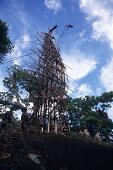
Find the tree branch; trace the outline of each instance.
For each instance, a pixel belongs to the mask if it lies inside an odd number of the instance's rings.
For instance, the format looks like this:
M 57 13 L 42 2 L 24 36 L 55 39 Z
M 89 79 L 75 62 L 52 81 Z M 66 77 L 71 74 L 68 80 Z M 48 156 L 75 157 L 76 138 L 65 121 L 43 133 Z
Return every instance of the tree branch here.
M 7 105 L 12 105 L 12 106 L 17 108 L 22 109 L 24 106 L 19 103 L 15 102 L 7 101 L 9 100 L 4 100 L 0 99 L 0 104 Z
M 12 78 L 11 74 L 9 74 L 9 77 L 11 81 L 15 94 L 16 98 L 18 103 L 20 104 L 20 100 L 19 99 L 20 97 L 18 93 L 18 90 L 15 79 Z M 16 73 L 14 72 L 15 77 L 16 75 Z

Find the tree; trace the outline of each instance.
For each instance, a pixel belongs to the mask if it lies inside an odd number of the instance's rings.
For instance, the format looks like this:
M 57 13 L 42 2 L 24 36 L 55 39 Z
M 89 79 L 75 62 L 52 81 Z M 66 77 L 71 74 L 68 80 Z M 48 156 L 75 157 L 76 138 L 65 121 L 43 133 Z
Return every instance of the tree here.
M 0 63 L 2 63 L 4 59 L 4 56 L 8 54 L 8 53 L 12 53 L 11 52 L 14 47 L 14 46 L 11 41 L 9 37 L 8 36 L 9 27 L 6 22 L 3 22 L 0 18 Z
M 77 98 L 73 99 L 69 97 L 67 99 L 67 105 L 66 110 L 69 115 L 68 115 L 72 129 L 72 130 L 77 132 L 80 130 L 84 130 L 84 128 L 88 128 L 88 132 L 89 131 L 91 136 L 94 137 L 94 136 L 96 132 L 100 132 L 101 138 L 104 141 L 111 141 L 112 132 L 113 128 L 113 123 L 111 119 L 109 119 L 107 114 L 104 109 L 108 110 L 106 109 L 112 106 L 109 104 L 113 102 L 113 92 L 107 92 L 105 93 L 104 93 L 100 96 L 94 97 L 96 96 L 88 97 L 90 96 L 86 96 L 83 98 Z
M 8 75 L 9 73 L 9 77 L 5 77 L 3 81 L 4 86 L 8 89 L 7 96 L 7 99 L 5 99 L 0 95 L 1 100 L 0 101 L 1 104 L 7 105 L 11 105 L 16 108 L 16 107 L 21 109 L 22 107 L 29 105 L 30 101 L 31 101 L 30 96 L 31 98 L 30 93 L 32 89 L 33 91 L 33 86 L 35 90 L 36 86 L 37 87 L 34 81 L 31 86 L 32 76 L 25 68 L 24 70 L 21 66 L 17 65 L 14 65 L 7 69 Z M 16 98 L 16 101 L 14 102 L 11 101 L 15 98 Z M 8 97 L 9 95 L 10 97 L 9 99 Z M 24 97 L 21 96 L 23 95 Z M 33 103 L 33 100 L 32 101 Z

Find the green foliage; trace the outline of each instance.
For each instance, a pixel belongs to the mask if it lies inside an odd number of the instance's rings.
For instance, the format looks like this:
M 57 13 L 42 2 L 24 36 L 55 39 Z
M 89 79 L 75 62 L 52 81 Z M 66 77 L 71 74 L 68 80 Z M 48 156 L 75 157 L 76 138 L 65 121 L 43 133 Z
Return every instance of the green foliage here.
M 15 95 L 15 91 L 13 87 L 11 79 L 15 82 L 17 90 L 19 95 L 24 94 L 22 95 L 26 94 L 26 97 L 28 93 L 29 97 L 29 102 L 31 100 L 32 102 L 36 102 L 37 99 L 35 95 L 37 93 L 39 86 L 38 81 L 38 77 L 33 75 L 33 74 L 25 69 L 24 70 L 21 66 L 17 65 L 15 65 L 7 69 L 7 71 L 11 77 L 10 79 L 10 77 L 5 77 L 3 81 L 5 87 L 9 89 L 8 90 L 11 94 Z M 23 102 L 27 102 L 28 99 L 24 97 Z
M 2 63 L 4 59 L 4 57 L 7 53 L 11 53 L 12 50 L 14 46 L 13 45 L 11 41 L 8 36 L 8 35 L 9 28 L 7 27 L 9 27 L 6 22 L 3 22 L 0 18 L 0 63 Z
M 12 101 L 13 97 L 12 93 L 6 92 L 0 92 L 0 100 L 7 101 Z M 2 114 L 2 113 L 4 109 L 4 104 L 2 103 L 0 103 L 0 119 Z M 10 105 L 5 105 L 5 108 L 9 106 Z
M 103 110 L 112 106 L 110 105 L 113 101 L 113 92 L 107 92 L 105 93 L 104 93 L 100 96 L 94 97 L 96 96 L 88 97 L 90 96 L 86 96 L 83 98 L 77 98 L 73 99 L 69 97 L 67 97 L 66 111 L 68 112 L 68 118 L 69 118 L 72 131 L 77 132 L 81 130 L 84 130 L 84 128 L 88 128 L 88 131 L 93 138 L 96 132 L 100 132 L 101 138 L 103 141 L 107 141 L 107 142 L 111 141 L 111 137 L 109 137 L 113 135 L 112 129 L 113 131 L 113 124 L 112 120 L 109 119 L 107 113 Z
M 10 93 L 6 92 L 0 92 L 0 99 L 5 100 L 7 100 L 12 101 L 13 97 L 14 96 Z
M 23 89 L 28 90 L 29 83 L 29 79 L 30 75 L 29 74 L 26 70 L 22 69 L 22 67 L 18 65 L 16 65 L 12 66 L 13 67 L 7 69 L 7 72 L 11 75 L 13 80 L 16 82 L 16 86 L 17 86 L 19 92 L 20 92 L 21 94 Z M 5 77 L 3 81 L 5 87 L 8 88 L 9 92 L 13 93 L 14 95 L 14 91 L 12 83 L 10 78 L 6 77 Z

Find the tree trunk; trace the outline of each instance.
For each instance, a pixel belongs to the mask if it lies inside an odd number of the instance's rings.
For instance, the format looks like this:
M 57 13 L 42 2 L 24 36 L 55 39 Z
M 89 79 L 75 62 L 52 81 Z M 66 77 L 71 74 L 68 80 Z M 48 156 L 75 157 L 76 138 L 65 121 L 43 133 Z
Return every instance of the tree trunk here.
M 50 115 L 48 115 L 48 125 L 47 132 L 50 133 Z
M 55 120 L 54 133 L 58 134 L 57 133 L 57 119 L 55 119 Z

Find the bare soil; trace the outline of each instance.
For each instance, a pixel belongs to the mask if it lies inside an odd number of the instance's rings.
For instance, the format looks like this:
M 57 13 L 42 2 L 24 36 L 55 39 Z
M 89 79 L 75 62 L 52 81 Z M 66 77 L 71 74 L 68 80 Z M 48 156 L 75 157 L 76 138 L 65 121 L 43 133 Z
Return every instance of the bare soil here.
M 73 138 L 61 135 L 48 134 L 44 134 L 41 136 L 36 135 L 38 134 L 28 134 L 26 139 L 23 143 L 23 139 L 21 134 L 12 134 L 14 135 L 10 135 L 7 139 L 0 138 L 0 170 L 31 170 L 29 169 L 36 170 L 99 170 L 113 170 L 113 147 L 111 146 L 106 146 L 100 145 L 100 144 L 77 138 Z M 40 162 L 40 164 L 35 163 L 34 161 L 30 159 L 28 155 L 30 153 L 37 155 Z

